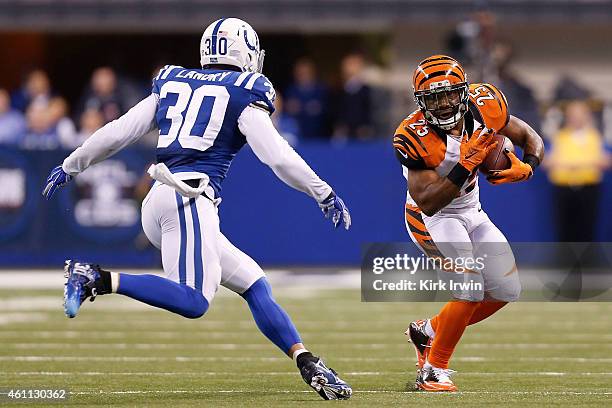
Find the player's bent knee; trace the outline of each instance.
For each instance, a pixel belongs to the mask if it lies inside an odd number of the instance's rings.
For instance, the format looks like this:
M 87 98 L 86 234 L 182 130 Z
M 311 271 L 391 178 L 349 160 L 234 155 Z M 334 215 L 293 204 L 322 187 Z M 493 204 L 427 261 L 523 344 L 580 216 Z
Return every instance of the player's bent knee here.
M 186 318 L 192 319 L 196 319 L 202 317 L 207 311 L 209 307 L 209 303 L 206 299 L 201 292 L 186 286 L 186 301 L 183 308 L 178 313 L 182 316 Z
M 207 312 L 208 308 L 208 302 L 202 296 L 202 301 L 196 302 L 190 309 L 186 310 L 186 312 L 182 314 L 182 316 L 191 319 L 196 319 L 201 317 Z
M 452 293 L 452 300 L 462 301 L 469 302 L 480 302 L 484 300 L 485 296 L 485 295 L 484 291 L 472 291 L 468 293 L 455 293 L 457 292 Z
M 514 302 L 519 300 L 522 288 L 519 280 L 518 279 L 506 282 L 498 287 L 488 290 L 487 293 L 488 297 L 499 301 L 508 302 Z
M 258 299 L 265 298 L 274 301 L 272 297 L 271 288 L 265 277 L 262 277 L 250 286 L 241 296 L 249 303 Z

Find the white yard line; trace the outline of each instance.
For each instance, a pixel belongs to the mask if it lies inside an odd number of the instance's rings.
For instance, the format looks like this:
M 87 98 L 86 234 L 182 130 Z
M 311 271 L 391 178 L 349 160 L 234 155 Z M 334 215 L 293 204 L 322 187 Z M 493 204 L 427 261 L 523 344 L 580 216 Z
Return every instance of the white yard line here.
M 119 343 L 115 344 L 62 344 L 53 343 L 46 345 L 42 344 L 39 348 L 44 349 L 72 348 L 74 347 L 82 349 L 104 349 L 108 348 L 115 349 L 139 349 L 143 350 L 158 349 L 168 349 L 181 350 L 181 345 L 167 344 L 169 345 L 158 345 Z M 267 343 L 204 343 L 199 345 L 195 344 L 189 344 L 184 348 L 194 349 L 229 350 L 227 351 L 244 349 L 249 350 L 267 350 L 271 348 L 271 344 Z M 351 343 L 340 346 L 344 349 L 361 350 L 403 349 L 407 346 L 401 343 L 395 344 L 391 343 Z M 37 348 L 35 347 L 29 347 L 24 344 L 15 344 L 13 348 L 8 344 L 8 348 L 22 349 Z
M 27 343 L 5 343 L 3 347 L 9 349 L 29 350 L 46 349 L 101 349 L 117 349 L 122 350 L 126 349 L 143 350 L 204 350 L 208 348 L 214 349 L 229 350 L 243 349 L 262 350 L 268 349 L 270 345 L 266 343 L 262 344 L 222 343 L 223 344 L 200 343 L 82 343 L 77 344 L 58 342 L 29 342 Z M 494 349 L 555 349 L 559 350 L 574 349 L 612 348 L 612 344 L 608 343 L 559 344 L 549 343 L 527 343 L 521 344 L 501 343 L 497 344 L 477 343 L 469 343 L 461 346 L 466 349 L 475 349 L 479 350 Z M 365 348 L 403 348 L 407 346 L 403 343 L 383 344 L 370 343 L 366 344 L 354 343 L 352 348 L 360 349 Z M 242 337 L 243 333 L 233 333 L 236 335 L 228 335 L 228 333 L 210 333 L 216 335 L 206 336 L 213 338 Z M 349 344 L 342 347 L 352 346 Z
M 61 328 L 55 330 L 51 327 L 40 328 L 36 330 L 0 330 L 0 338 L 21 338 L 25 336 L 29 338 L 56 338 L 60 339 L 81 337 L 85 339 L 105 338 L 109 339 L 130 337 L 136 335 L 146 335 L 151 338 L 168 339 L 184 339 L 186 334 L 192 338 L 222 338 L 245 335 L 240 331 L 255 329 L 255 323 L 251 320 L 222 321 L 218 320 L 209 320 L 198 322 L 193 322 L 193 326 L 182 324 L 166 327 L 166 322 L 160 322 L 161 327 L 152 330 L 127 323 L 112 330 L 93 330 L 89 327 L 65 329 Z M 528 348 L 532 344 L 560 344 L 553 347 L 584 348 L 583 344 L 594 344 L 598 346 L 609 347 L 612 334 L 587 334 L 579 336 L 564 335 L 563 341 L 576 340 L 578 343 L 559 343 L 538 341 L 533 343 L 497 343 L 498 340 L 509 340 L 495 333 L 481 334 L 467 335 L 478 343 L 468 343 L 469 344 L 479 344 L 473 348 L 484 347 L 515 348 Z M 331 330 L 351 329 L 346 333 L 347 337 L 355 338 L 362 331 L 355 331 L 356 325 L 337 322 L 337 324 L 326 323 L 326 327 Z M 300 321 L 299 326 L 305 328 L 302 332 L 308 335 L 310 326 L 320 328 L 321 322 Z M 373 331 L 366 333 L 369 338 L 380 338 L 380 334 L 375 329 L 377 325 L 375 321 L 367 327 Z M 331 332 L 324 336 L 317 332 L 310 335 L 317 337 L 326 336 L 343 338 L 346 332 Z M 405 344 L 406 337 L 402 330 L 398 330 L 395 338 L 399 340 L 397 344 Z M 541 337 L 534 335 L 522 335 L 522 339 Z M 387 326 L 393 323 L 384 323 L 379 322 L 378 326 Z M 153 321 L 148 324 L 149 328 L 153 325 Z M 593 343 L 594 339 L 602 342 Z M 183 331 L 189 329 L 188 334 Z M 494 344 L 503 344 L 498 347 Z M 491 341 L 485 340 L 491 337 Z M 535 346 L 544 348 L 545 346 Z
M 592 392 L 586 391 L 582 392 L 566 391 L 461 391 L 453 393 L 439 394 L 441 393 L 416 393 L 412 391 L 380 390 L 354 390 L 354 393 L 375 394 L 414 394 L 419 396 L 432 395 L 445 395 L 452 399 L 452 395 L 471 394 L 506 395 L 540 395 L 544 396 L 569 395 L 581 396 L 592 395 L 612 395 L 612 392 Z M 110 395 L 139 394 L 248 394 L 257 393 L 257 391 L 249 390 L 140 390 L 118 391 L 106 391 L 100 390 L 98 391 L 78 391 L 69 393 L 72 395 Z M 284 391 L 278 390 L 276 391 L 266 390 L 265 394 L 282 394 L 311 393 L 312 391 L 301 390 L 299 391 L 288 390 Z
M 126 356 L 37 356 L 25 355 L 23 356 L 0 356 L 0 361 L 41 362 L 55 361 L 72 362 L 86 361 L 107 362 L 185 362 L 226 361 L 287 361 L 287 357 L 196 357 L 190 356 L 160 357 L 146 356 L 148 357 Z M 466 362 L 559 362 L 586 363 L 612 363 L 612 358 L 593 358 L 571 357 L 542 357 L 496 358 L 476 356 L 459 356 L 454 358 L 455 361 Z M 333 361 L 346 361 L 350 362 L 361 361 L 396 361 L 405 359 L 394 357 L 396 358 L 340 357 L 336 357 Z M 409 357 L 404 360 L 411 360 Z
M 462 348 L 471 349 L 590 349 L 595 347 L 600 348 L 612 348 L 612 343 L 561 343 L 563 344 L 555 343 L 467 343 L 461 346 Z
M 47 319 L 47 315 L 44 313 L 31 313 L 13 312 L 7 313 L 7 311 L 0 313 L 0 326 L 5 325 L 20 323 L 45 322 Z
M 160 339 L 184 339 L 185 335 L 183 331 L 186 326 L 177 324 L 176 330 L 172 330 L 172 326 L 166 330 L 150 330 L 126 323 L 125 325 L 133 330 L 118 331 L 114 330 L 92 330 L 86 327 L 81 330 L 70 329 L 25 331 L 21 330 L 0 330 L 0 338 L 21 338 L 25 336 L 32 339 L 64 339 L 68 338 L 99 339 L 119 339 L 133 336 L 137 334 Z M 239 336 L 244 336 L 243 329 L 253 330 L 255 326 L 254 321 L 248 320 L 224 321 L 208 320 L 198 330 L 190 330 L 188 334 L 191 338 L 223 338 Z M 581 344 L 593 344 L 599 347 L 610 347 L 612 343 L 604 343 L 612 340 L 612 334 L 596 334 L 595 338 L 602 343 L 592 343 L 594 335 L 590 333 L 578 334 L 564 334 L 564 341 L 575 340 L 579 343 L 573 343 L 578 348 L 584 348 Z M 495 346 L 495 341 L 499 341 L 501 336 L 496 332 L 484 333 L 469 334 L 469 336 L 480 343 L 466 343 L 465 347 L 477 348 L 482 347 L 492 348 L 497 347 L 502 348 L 506 347 L 513 348 L 512 346 Z M 341 322 L 326 323 L 326 327 L 331 330 L 336 329 L 340 330 L 346 328 L 354 330 L 356 325 Z M 315 327 L 320 327 L 321 322 L 300 321 L 300 327 L 304 328 Z M 517 344 L 516 348 L 529 348 L 529 344 L 558 344 L 554 343 L 533 342 L 535 343 L 498 343 L 502 344 Z M 378 326 L 387 326 L 391 323 L 372 322 L 368 325 L 368 329 L 374 329 Z M 523 334 L 521 339 L 536 338 L 540 339 L 542 334 Z M 398 330 L 396 339 L 401 339 L 398 344 L 402 344 L 405 338 L 403 332 Z M 348 337 L 354 338 L 356 334 L 363 334 L 358 331 L 349 331 Z M 368 337 L 379 338 L 381 334 L 374 331 Z M 309 333 L 308 329 L 300 331 L 305 336 Z M 561 345 L 552 347 L 565 348 L 566 342 Z M 310 334 L 314 337 L 320 336 L 319 332 Z M 478 344 L 483 346 L 469 346 L 469 344 Z M 482 342 L 490 337 L 491 342 Z M 162 326 L 166 326 L 167 322 L 162 322 Z M 340 339 L 340 333 L 336 332 Z M 545 348 L 547 346 L 535 346 Z
M 261 376 L 272 376 L 295 375 L 296 371 L 276 372 L 223 372 L 213 371 L 191 372 L 106 372 L 99 371 L 79 372 L 54 371 L 22 371 L 18 372 L 0 372 L 0 375 L 27 376 L 149 376 L 172 377 L 178 377 L 222 376 L 250 376 L 254 375 Z M 461 372 L 457 375 L 464 376 L 491 376 L 508 377 L 534 375 L 539 376 L 612 376 L 612 372 L 526 372 Z M 408 374 L 404 371 L 365 371 L 361 372 L 343 372 L 342 375 L 353 376 L 380 376 L 403 375 Z

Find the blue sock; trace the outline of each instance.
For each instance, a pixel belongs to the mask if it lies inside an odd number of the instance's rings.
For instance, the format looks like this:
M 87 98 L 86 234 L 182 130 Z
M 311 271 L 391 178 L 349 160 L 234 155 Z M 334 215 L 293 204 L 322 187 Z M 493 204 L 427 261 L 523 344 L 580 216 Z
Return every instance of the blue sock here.
M 152 306 L 159 307 L 187 318 L 198 318 L 205 314 L 209 306 L 208 302 L 200 292 L 188 286 L 176 283 L 168 279 L 153 275 L 134 275 L 121 273 L 117 293 L 124 295 Z
M 300 337 L 295 327 L 287 313 L 278 305 L 272 295 L 270 286 L 265 277 L 263 277 L 258 280 L 246 291 L 241 295 L 247 302 L 257 325 L 261 332 L 271 341 L 284 352 L 288 354 L 291 347 L 297 343 L 301 343 Z

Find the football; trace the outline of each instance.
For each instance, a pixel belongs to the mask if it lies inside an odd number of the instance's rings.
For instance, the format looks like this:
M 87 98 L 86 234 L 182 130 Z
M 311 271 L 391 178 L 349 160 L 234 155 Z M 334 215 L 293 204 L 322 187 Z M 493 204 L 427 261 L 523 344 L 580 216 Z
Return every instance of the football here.
M 514 144 L 506 137 L 499 134 L 492 135 L 498 142 L 497 146 L 488 154 L 479 167 L 480 171 L 485 175 L 492 170 L 504 170 L 510 168 L 511 164 L 510 160 L 504 152 L 504 148 L 514 152 Z

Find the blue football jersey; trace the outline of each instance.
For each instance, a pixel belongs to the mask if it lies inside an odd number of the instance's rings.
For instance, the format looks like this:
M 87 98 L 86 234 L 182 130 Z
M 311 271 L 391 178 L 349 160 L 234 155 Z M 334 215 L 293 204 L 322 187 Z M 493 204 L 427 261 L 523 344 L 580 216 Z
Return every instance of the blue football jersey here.
M 159 136 L 157 148 L 157 162 L 166 164 L 172 173 L 187 172 L 203 173 L 209 176 L 211 185 L 218 197 L 221 189 L 221 184 L 226 175 L 233 158 L 247 141 L 238 128 L 238 119 L 243 110 L 250 104 L 260 106 L 272 113 L 274 109 L 275 92 L 270 82 L 264 75 L 257 73 L 210 69 L 187 69 L 177 66 L 166 66 L 153 81 L 152 92 L 160 97 L 155 119 L 159 129 Z

